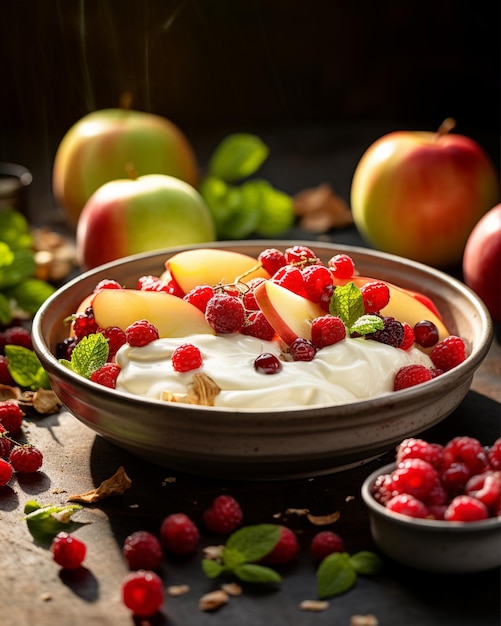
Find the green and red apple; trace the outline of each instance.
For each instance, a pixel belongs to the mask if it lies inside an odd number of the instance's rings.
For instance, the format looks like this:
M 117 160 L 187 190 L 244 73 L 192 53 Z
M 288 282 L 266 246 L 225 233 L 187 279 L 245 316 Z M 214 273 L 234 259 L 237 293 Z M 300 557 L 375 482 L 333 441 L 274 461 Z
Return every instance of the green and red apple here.
M 354 172 L 351 190 L 351 207 L 355 224 L 363 238 L 374 248 L 431 265 L 444 268 L 460 263 L 468 236 L 479 219 L 499 201 L 499 181 L 491 160 L 478 143 L 468 137 L 450 132 L 453 121 L 447 120 L 438 132 L 404 131 L 393 132 L 383 136 L 371 145 L 362 156 Z
M 484 302 L 495 322 L 501 322 L 501 203 L 491 209 L 481 218 L 472 231 L 467 241 L 462 261 L 464 281 Z
M 113 108 L 94 111 L 77 121 L 65 134 L 56 151 L 53 169 L 53 195 L 72 223 L 76 224 L 83 207 L 93 193 L 104 184 L 112 180 L 126 178 L 131 167 L 138 177 L 149 174 L 164 174 L 178 178 L 194 186 L 198 184 L 198 164 L 193 148 L 184 133 L 171 121 L 161 116 L 125 108 Z
M 189 184 L 171 176 L 152 174 L 132 179 L 122 179 L 110 181 L 97 189 L 84 206 L 78 221 L 76 233 L 76 243 L 79 262 L 85 270 L 125 256 L 178 245 L 203 243 L 215 240 L 216 234 L 211 213 L 199 192 Z

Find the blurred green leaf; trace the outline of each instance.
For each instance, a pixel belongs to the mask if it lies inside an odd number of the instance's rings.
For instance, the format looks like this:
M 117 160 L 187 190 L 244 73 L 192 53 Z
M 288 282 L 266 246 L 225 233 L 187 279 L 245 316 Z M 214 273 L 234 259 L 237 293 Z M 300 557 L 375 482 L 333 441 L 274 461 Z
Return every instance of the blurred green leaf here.
M 258 137 L 251 134 L 239 133 L 228 136 L 218 145 L 208 163 L 209 175 L 217 177 L 227 182 L 234 182 L 248 177 L 254 174 L 261 166 L 267 158 L 269 153 L 269 149 L 265 143 Z
M 0 240 L 6 243 L 11 249 L 30 248 L 33 242 L 28 223 L 25 217 L 18 211 L 9 209 L 0 211 Z
M 17 249 L 13 251 L 13 255 L 11 263 L 3 266 L 0 263 L 0 290 L 17 284 L 29 277 L 33 276 L 36 271 L 36 265 L 33 251 L 28 249 Z
M 55 287 L 39 279 L 30 277 L 23 280 L 23 281 L 5 290 L 5 294 L 10 298 L 16 301 L 17 305 L 23 310 L 34 315 L 45 300 L 55 292 Z

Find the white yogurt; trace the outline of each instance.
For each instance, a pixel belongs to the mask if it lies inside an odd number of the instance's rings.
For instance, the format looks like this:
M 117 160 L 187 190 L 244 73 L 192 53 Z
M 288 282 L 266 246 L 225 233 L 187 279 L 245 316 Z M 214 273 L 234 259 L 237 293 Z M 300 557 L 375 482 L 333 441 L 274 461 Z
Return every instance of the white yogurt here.
M 136 348 L 125 345 L 117 352 L 116 360 L 121 369 L 117 382 L 117 389 L 145 397 L 160 399 L 163 392 L 184 394 L 195 373 L 206 373 L 221 389 L 214 402 L 215 406 L 235 408 L 272 408 L 344 403 L 361 400 L 392 391 L 395 373 L 403 366 L 416 363 L 431 367 L 432 363 L 428 356 L 416 348 L 405 351 L 371 340 L 360 338 L 348 338 L 334 345 L 319 350 L 312 361 L 306 362 L 283 360 L 283 369 L 275 374 L 264 374 L 256 372 L 253 365 L 255 358 L 265 351 L 281 357 L 280 343 L 265 341 L 241 334 L 217 335 L 200 334 L 188 337 L 159 339 L 144 347 Z M 202 368 L 184 373 L 175 372 L 170 361 L 173 350 L 184 343 L 192 343 L 200 349 L 203 359 Z

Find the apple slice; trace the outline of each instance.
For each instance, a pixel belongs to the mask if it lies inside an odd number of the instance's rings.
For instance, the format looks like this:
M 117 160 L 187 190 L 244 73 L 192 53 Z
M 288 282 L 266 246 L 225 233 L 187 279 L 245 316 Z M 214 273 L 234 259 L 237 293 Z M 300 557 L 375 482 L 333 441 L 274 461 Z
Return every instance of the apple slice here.
M 228 250 L 205 248 L 201 248 L 179 252 L 165 261 L 167 271 L 186 294 L 198 285 L 216 285 L 222 283 L 226 284 L 234 282 L 236 278 L 245 274 L 243 281 L 247 282 L 255 277 L 269 278 L 269 274 L 260 266 L 257 259 L 245 254 Z
M 254 292 L 257 303 L 266 318 L 275 331 L 287 345 L 291 345 L 298 337 L 307 339 L 311 339 L 311 322 L 314 318 L 325 315 L 325 311 L 317 304 L 269 280 L 265 280 L 256 287 Z
M 418 322 L 424 320 L 428 320 L 434 323 L 438 330 L 439 334 L 439 340 L 442 340 L 450 334 L 445 326 L 435 305 L 428 297 L 416 292 L 401 288 L 386 281 L 382 281 L 388 285 L 390 292 L 390 300 L 387 306 L 380 311 L 382 315 L 393 317 L 400 322 L 406 322 L 412 327 Z M 366 283 L 379 280 L 380 279 L 359 276 L 355 276 L 349 279 L 334 280 L 335 285 L 343 285 L 349 282 L 353 282 L 356 286 L 360 288 Z
M 102 328 L 116 326 L 124 330 L 136 320 L 146 319 L 157 327 L 160 337 L 181 337 L 199 333 L 206 334 L 216 334 L 206 320 L 204 314 L 192 304 L 178 297 L 166 293 L 128 289 L 105 289 L 98 292 L 92 300 L 92 305 L 96 322 Z

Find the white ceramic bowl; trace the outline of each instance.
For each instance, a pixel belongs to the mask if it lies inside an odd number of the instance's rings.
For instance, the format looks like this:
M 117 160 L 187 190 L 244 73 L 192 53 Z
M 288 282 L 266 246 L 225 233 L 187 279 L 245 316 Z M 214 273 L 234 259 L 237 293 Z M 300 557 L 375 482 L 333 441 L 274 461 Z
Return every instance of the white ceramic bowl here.
M 372 491 L 375 480 L 379 475 L 390 473 L 397 465 L 390 464 L 375 471 L 367 477 L 362 486 L 362 497 L 369 511 L 371 533 L 380 550 L 399 563 L 421 570 L 439 573 L 469 573 L 492 569 L 501 566 L 501 516 L 475 522 L 455 522 L 421 519 L 417 519 L 389 511 L 374 499 Z
M 416 434 L 441 421 L 457 407 L 469 390 L 473 375 L 485 356 L 492 340 L 492 323 L 485 307 L 476 295 L 461 283 L 445 274 L 417 263 L 363 248 L 312 242 L 267 241 L 219 242 L 194 247 L 213 247 L 229 249 L 256 256 L 267 247 L 285 248 L 295 244 L 309 245 L 325 263 L 336 253 L 350 253 L 360 274 L 380 278 L 424 293 L 432 298 L 443 312 L 444 320 L 450 331 L 463 337 L 468 345 L 469 356 L 461 365 L 424 385 L 381 397 L 343 405 L 273 410 L 219 409 L 146 400 L 100 386 L 78 376 L 58 363 L 55 353 L 57 344 L 68 332 L 62 321 L 75 311 L 83 298 L 104 278 L 115 279 L 124 286 L 135 287 L 138 276 L 149 274 L 161 274 L 166 258 L 193 245 L 130 257 L 96 268 L 71 281 L 45 302 L 36 315 L 33 326 L 34 348 L 49 376 L 54 390 L 64 404 L 76 417 L 105 438 L 147 460 L 182 471 L 211 476 L 231 476 L 236 479 L 259 479 L 288 478 L 326 473 L 361 463 L 390 449 L 405 437 Z

